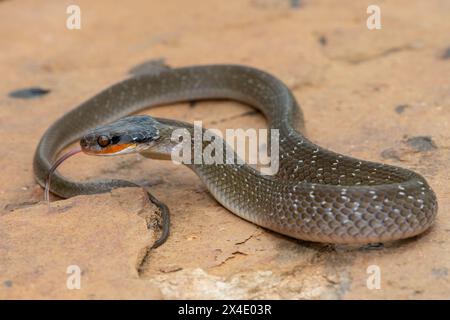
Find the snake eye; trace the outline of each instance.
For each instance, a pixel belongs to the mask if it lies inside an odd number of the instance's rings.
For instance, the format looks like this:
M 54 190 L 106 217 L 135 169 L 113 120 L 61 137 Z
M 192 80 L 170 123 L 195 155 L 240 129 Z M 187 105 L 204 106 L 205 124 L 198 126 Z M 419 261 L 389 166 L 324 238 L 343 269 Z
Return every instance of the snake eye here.
M 102 135 L 98 137 L 97 142 L 100 147 L 105 147 L 109 145 L 110 143 L 111 142 L 109 137 L 104 135 Z

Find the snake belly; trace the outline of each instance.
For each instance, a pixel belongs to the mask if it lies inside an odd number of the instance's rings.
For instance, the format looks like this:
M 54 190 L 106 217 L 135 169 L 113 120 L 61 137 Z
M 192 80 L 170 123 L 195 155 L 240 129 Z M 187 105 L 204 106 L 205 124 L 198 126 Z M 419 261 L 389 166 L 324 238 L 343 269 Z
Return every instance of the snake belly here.
M 437 202 L 435 194 L 423 177 L 415 172 L 394 166 L 360 160 L 333 152 L 314 144 L 301 134 L 303 119 L 301 111 L 291 91 L 279 80 L 266 72 L 250 67 L 235 65 L 208 65 L 173 69 L 155 74 L 145 74 L 130 78 L 109 87 L 60 118 L 45 132 L 37 148 L 34 159 L 34 175 L 39 184 L 43 185 L 55 156 L 66 146 L 79 138 L 87 131 L 148 107 L 192 100 L 217 99 L 230 99 L 247 104 L 261 111 L 267 119 L 269 128 L 279 129 L 279 171 L 269 178 L 245 164 L 190 165 L 217 201 L 237 215 L 260 226 L 298 239 L 331 243 L 359 243 L 382 242 L 407 238 L 421 233 L 431 226 L 437 214 Z M 98 180 L 86 182 L 71 181 L 56 172 L 52 177 L 51 192 L 65 198 L 83 194 L 102 193 L 118 187 L 136 186 L 130 182 L 122 180 Z

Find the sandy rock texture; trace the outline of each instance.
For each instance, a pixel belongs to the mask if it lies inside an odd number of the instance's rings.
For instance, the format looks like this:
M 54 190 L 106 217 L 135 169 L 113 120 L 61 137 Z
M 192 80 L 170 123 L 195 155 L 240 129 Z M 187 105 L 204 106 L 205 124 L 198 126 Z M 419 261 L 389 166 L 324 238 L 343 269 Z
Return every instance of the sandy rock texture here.
M 81 30 L 66 29 L 66 7 L 74 1 L 0 1 L 0 74 L 0 134 L 2 138 L 0 188 L 0 299 L 23 298 L 74 298 L 97 299 L 108 298 L 171 299 L 185 298 L 318 299 L 397 298 L 401 299 L 450 298 L 450 200 L 449 185 L 450 137 L 450 3 L 444 0 L 414 1 L 239 0 L 233 1 L 160 1 L 130 0 L 126 2 L 76 0 L 81 9 Z M 246 64 L 269 71 L 284 81 L 293 91 L 305 114 L 307 135 L 315 142 L 334 151 L 364 159 L 394 164 L 415 170 L 425 176 L 439 197 L 438 220 L 429 231 L 415 238 L 382 245 L 355 246 L 327 245 L 294 240 L 260 228 L 233 215 L 215 201 L 192 172 L 169 162 L 148 160 L 136 155 L 100 159 L 79 154 L 65 162 L 60 171 L 74 179 L 84 180 L 99 177 L 119 177 L 144 183 L 172 212 L 171 237 L 164 246 L 154 250 L 149 249 L 156 238 L 157 210 L 139 189 L 122 189 L 103 195 L 81 196 L 65 200 L 54 198 L 50 206 L 42 202 L 43 192 L 32 177 L 32 157 L 40 137 L 49 125 L 66 112 L 104 88 L 126 77 L 133 68 L 148 61 L 173 67 L 213 63 Z M 144 113 L 188 121 L 201 120 L 208 128 L 265 128 L 265 119 L 247 106 L 226 101 L 179 104 L 151 109 Z M 382 30 L 367 30 L 367 8 L 368 4 L 379 4 L 382 14 Z M 68 266 L 80 266 L 81 289 L 68 289 Z M 378 266 L 381 273 L 380 289 L 368 289 L 369 266 Z

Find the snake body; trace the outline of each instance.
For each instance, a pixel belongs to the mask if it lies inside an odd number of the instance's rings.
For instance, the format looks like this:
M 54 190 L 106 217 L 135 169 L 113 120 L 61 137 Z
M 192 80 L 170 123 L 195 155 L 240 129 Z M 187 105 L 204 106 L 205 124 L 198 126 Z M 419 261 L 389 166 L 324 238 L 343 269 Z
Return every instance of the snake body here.
M 184 101 L 222 98 L 242 102 L 260 110 L 268 120 L 268 127 L 279 130 L 279 171 L 273 176 L 267 177 L 245 164 L 190 165 L 218 201 L 235 214 L 258 225 L 295 238 L 312 241 L 334 243 L 359 243 L 382 242 L 410 237 L 423 232 L 434 222 L 437 211 L 437 202 L 435 194 L 423 177 L 415 172 L 394 166 L 359 160 L 327 150 L 313 143 L 301 134 L 303 119 L 301 111 L 291 91 L 279 80 L 266 72 L 249 67 L 233 65 L 208 65 L 173 69 L 155 74 L 145 74 L 127 79 L 106 89 L 63 116 L 50 127 L 43 136 L 36 150 L 34 161 L 34 172 L 37 181 L 43 186 L 55 156 L 66 146 L 97 126 L 106 124 L 148 107 Z M 131 182 L 116 180 L 81 182 L 70 181 L 56 172 L 52 177 L 51 192 L 63 197 L 104 192 L 119 187 L 134 186 Z

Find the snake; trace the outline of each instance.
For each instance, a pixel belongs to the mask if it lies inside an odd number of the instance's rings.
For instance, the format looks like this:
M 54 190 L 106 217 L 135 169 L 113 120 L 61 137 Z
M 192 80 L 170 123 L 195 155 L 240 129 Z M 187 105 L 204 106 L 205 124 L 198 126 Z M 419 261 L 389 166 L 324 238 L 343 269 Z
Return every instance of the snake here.
M 35 180 L 44 187 L 55 157 L 68 145 L 78 140 L 83 151 L 88 154 L 108 156 L 121 154 L 138 153 L 147 158 L 170 160 L 175 143 L 170 135 L 179 128 L 193 132 L 195 125 L 176 120 L 133 114 L 150 107 L 183 102 L 221 99 L 237 101 L 259 110 L 267 120 L 268 128 L 278 132 L 279 161 L 277 173 L 271 175 L 263 174 L 256 168 L 246 163 L 185 163 L 187 167 L 195 172 L 211 194 L 221 205 L 236 215 L 261 227 L 300 240 L 325 243 L 348 244 L 380 243 L 408 238 L 422 233 L 432 225 L 437 215 L 438 205 L 435 193 L 423 176 L 411 170 L 391 165 L 362 160 L 331 151 L 312 142 L 303 134 L 305 126 L 303 114 L 291 90 L 280 80 L 269 73 L 249 66 L 226 64 L 183 67 L 131 76 L 105 89 L 64 115 L 47 129 L 37 147 L 33 163 Z M 63 198 L 108 192 L 115 188 L 137 186 L 134 182 L 110 179 L 74 182 L 56 171 L 52 176 L 51 192 Z

